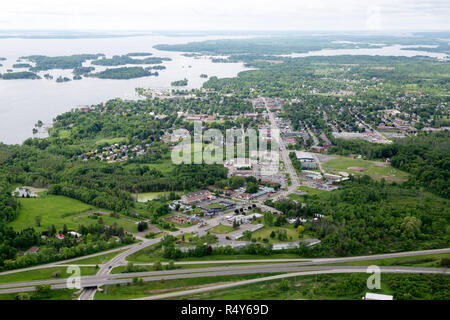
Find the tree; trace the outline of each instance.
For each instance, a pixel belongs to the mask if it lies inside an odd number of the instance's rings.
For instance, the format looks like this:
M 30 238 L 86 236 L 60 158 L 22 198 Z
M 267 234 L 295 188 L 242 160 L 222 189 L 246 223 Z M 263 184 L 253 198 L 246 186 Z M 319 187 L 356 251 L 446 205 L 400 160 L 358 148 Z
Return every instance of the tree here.
M 17 294 L 16 294 L 14 298 L 16 299 L 14 300 L 30 300 L 31 298 L 31 296 L 27 293 L 19 293 Z
M 36 216 L 35 219 L 36 226 L 39 227 L 41 226 L 41 216 Z
M 252 234 L 251 231 L 247 230 L 245 232 L 244 230 L 242 237 L 243 239 L 247 239 L 249 242 L 252 238 Z
M 406 216 L 403 220 L 401 227 L 405 233 L 408 237 L 413 237 L 413 238 L 419 233 L 420 229 L 422 223 L 421 220 L 415 217 L 411 216 Z
M 162 270 L 162 265 L 160 261 L 156 261 L 153 265 L 153 270 L 158 271 Z
M 256 193 L 258 190 L 258 185 L 256 183 L 252 182 L 248 182 L 246 188 L 246 192 L 252 194 Z
M 269 212 L 265 212 L 264 215 L 264 224 L 269 227 L 272 226 L 273 226 L 274 222 L 274 216 L 273 214 Z
M 297 231 L 299 235 L 303 233 L 304 231 L 304 227 L 301 225 L 300 224 L 297 228 Z

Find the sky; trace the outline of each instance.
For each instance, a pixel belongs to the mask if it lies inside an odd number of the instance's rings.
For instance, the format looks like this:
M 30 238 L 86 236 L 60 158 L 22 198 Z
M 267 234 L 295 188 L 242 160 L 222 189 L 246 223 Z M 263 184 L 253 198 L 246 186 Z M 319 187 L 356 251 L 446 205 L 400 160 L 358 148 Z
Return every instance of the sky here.
M 310 30 L 369 30 L 373 31 L 404 30 L 434 30 L 445 31 L 450 29 L 450 1 L 446 0 L 265 0 L 103 0 L 16 0 L 10 1 L 2 0 L 0 7 L 0 30 L 38 30 L 119 31 L 140 30 L 144 31 L 157 30 L 184 30 L 188 31 L 201 30 Z

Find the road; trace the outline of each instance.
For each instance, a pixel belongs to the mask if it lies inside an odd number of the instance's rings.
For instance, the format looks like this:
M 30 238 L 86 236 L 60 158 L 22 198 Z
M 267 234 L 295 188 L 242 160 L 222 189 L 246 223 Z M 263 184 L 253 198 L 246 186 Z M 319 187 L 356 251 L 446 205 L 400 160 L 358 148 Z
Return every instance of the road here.
M 291 186 L 288 186 L 287 190 L 279 192 L 278 196 L 285 197 L 289 194 L 297 191 L 299 186 L 299 180 L 296 172 L 293 166 L 289 157 L 289 152 L 286 148 L 284 141 L 280 138 L 278 142 L 281 154 L 282 159 L 284 163 L 286 170 L 290 177 L 291 181 Z M 264 103 L 268 114 L 271 125 L 271 129 L 279 130 L 275 117 L 273 113 L 270 109 L 265 98 L 263 98 Z
M 96 287 L 104 285 L 111 285 L 132 283 L 134 278 L 138 278 L 145 282 L 165 280 L 170 280 L 219 276 L 244 275 L 253 274 L 276 273 L 283 273 L 315 271 L 321 271 L 325 273 L 338 273 L 367 272 L 367 266 L 288 266 L 277 264 L 273 265 L 262 266 L 258 265 L 254 266 L 244 266 L 226 267 L 210 268 L 218 270 L 208 270 L 208 267 L 201 270 L 194 270 L 197 272 L 190 272 L 193 270 L 173 270 L 169 273 L 155 271 L 135 273 L 127 275 L 123 274 L 108 275 L 101 277 L 94 276 L 82 277 L 81 284 L 87 288 L 82 293 L 86 299 L 95 294 Z M 380 267 L 380 273 L 431 273 L 448 274 L 448 268 L 434 268 L 400 267 Z M 24 286 L 0 290 L 0 294 L 22 292 L 33 291 L 35 286 Z M 51 289 L 62 289 L 66 288 L 66 282 L 63 283 L 51 284 Z M 50 284 L 42 280 L 43 284 Z M 122 278 L 125 276 L 129 278 Z

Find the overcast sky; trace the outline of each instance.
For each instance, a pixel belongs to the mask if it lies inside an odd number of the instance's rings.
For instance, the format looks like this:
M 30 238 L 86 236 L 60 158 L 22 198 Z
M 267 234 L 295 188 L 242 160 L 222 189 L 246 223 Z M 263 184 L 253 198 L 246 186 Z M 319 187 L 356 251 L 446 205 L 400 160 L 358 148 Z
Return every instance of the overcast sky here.
M 2 0 L 0 7 L 0 30 L 131 30 L 381 30 L 450 30 L 450 0 L 444 0 L 266 0 L 125 0 Z

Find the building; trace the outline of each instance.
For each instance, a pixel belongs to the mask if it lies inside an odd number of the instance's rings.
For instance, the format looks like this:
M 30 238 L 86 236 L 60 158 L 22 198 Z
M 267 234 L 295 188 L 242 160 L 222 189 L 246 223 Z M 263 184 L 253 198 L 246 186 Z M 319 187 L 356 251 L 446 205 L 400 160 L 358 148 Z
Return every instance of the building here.
M 64 238 L 64 234 L 60 233 L 58 234 L 56 234 L 56 238 L 60 240 L 63 240 Z
M 13 194 L 14 196 L 22 198 L 36 197 L 36 195 L 34 192 L 27 188 L 23 187 L 20 187 L 16 188 Z
M 213 194 L 210 191 L 206 190 L 201 190 L 201 191 L 190 193 L 182 196 L 181 198 L 181 202 L 186 205 L 192 204 L 200 201 L 209 200 L 214 198 Z
M 81 234 L 74 231 L 69 231 L 68 233 L 73 236 L 77 238 L 81 237 Z
M 388 295 L 373 293 L 367 292 L 363 298 L 363 300 L 393 300 L 393 296 L 392 295 Z
M 316 169 L 317 167 L 317 165 L 313 156 L 311 153 L 300 151 L 296 151 L 296 157 L 300 162 L 302 167 L 310 169 Z

